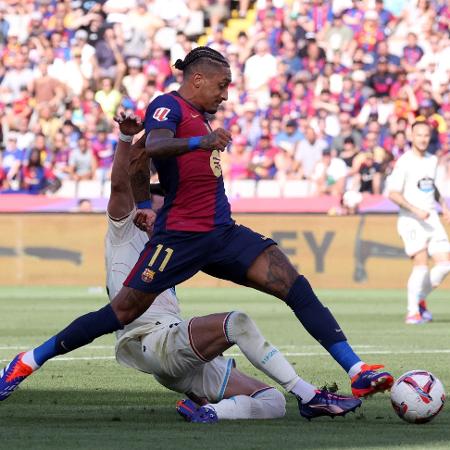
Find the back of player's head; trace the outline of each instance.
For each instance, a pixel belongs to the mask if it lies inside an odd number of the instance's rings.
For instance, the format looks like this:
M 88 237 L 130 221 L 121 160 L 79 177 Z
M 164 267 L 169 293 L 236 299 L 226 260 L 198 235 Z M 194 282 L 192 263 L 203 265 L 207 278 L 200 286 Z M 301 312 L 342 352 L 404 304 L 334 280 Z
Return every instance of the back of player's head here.
M 175 62 L 174 67 L 182 71 L 184 75 L 188 75 L 201 66 L 205 69 L 210 69 L 219 66 L 229 67 L 229 63 L 223 55 L 217 51 L 209 47 L 200 46 L 189 52 L 183 60 L 179 59 Z

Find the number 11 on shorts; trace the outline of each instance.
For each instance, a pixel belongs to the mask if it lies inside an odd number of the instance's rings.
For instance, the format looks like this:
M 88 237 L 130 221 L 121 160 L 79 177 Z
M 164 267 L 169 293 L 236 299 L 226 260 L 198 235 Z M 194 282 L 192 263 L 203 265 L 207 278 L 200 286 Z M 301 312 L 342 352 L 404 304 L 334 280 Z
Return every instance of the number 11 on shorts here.
M 164 270 L 173 254 L 173 249 L 171 248 L 166 248 L 163 250 L 167 253 L 166 254 L 163 260 L 158 269 L 161 273 Z M 152 267 L 155 262 L 163 249 L 163 245 L 159 243 L 156 247 L 155 253 L 153 255 L 148 264 L 148 267 Z

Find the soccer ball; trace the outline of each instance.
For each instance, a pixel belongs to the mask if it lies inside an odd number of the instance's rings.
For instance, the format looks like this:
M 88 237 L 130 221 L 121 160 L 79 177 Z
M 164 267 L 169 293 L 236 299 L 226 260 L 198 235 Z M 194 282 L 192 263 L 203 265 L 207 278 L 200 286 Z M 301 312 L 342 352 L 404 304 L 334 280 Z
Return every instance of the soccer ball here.
M 406 373 L 396 380 L 391 390 L 391 401 L 394 408 L 399 417 L 408 422 L 412 423 L 421 424 L 431 421 L 443 408 L 445 400 L 445 392 L 442 384 L 439 379 L 429 372 L 424 370 L 413 370 Z

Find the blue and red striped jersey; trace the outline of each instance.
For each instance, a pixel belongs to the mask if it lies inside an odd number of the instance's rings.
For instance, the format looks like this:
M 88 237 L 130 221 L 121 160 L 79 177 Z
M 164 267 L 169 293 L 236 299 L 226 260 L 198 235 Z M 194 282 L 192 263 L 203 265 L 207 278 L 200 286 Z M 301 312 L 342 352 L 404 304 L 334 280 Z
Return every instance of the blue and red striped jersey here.
M 154 158 L 153 161 L 159 176 L 159 180 L 166 193 L 164 204 L 156 219 L 155 231 L 164 230 L 207 232 L 219 226 L 233 223 L 230 206 L 225 192 L 220 161 L 220 154 L 218 150 L 207 151 L 200 149 L 196 149 L 179 156 L 164 158 Z M 187 138 L 209 134 L 211 130 L 205 114 L 180 96 L 176 91 L 158 97 L 151 102 L 147 109 L 145 117 L 145 127 L 146 133 L 156 129 L 168 129 L 174 132 L 174 138 Z

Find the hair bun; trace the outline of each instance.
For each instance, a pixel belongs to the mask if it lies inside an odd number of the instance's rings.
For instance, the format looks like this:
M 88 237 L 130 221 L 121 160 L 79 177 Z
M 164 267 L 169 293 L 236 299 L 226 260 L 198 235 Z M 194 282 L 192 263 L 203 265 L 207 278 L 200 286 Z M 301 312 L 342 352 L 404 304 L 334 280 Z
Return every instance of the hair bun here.
M 183 70 L 185 68 L 185 64 L 184 63 L 181 59 L 177 59 L 174 65 L 175 68 L 179 70 Z

